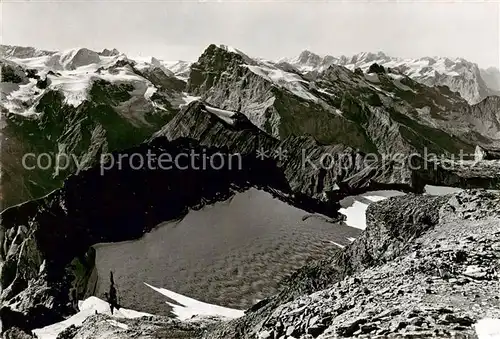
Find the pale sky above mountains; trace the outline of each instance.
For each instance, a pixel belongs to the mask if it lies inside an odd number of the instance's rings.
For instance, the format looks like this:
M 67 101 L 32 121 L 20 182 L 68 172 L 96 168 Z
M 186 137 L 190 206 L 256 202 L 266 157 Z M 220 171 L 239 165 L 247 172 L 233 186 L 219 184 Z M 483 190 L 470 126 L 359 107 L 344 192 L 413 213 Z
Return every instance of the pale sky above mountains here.
M 234 2 L 163 1 L 153 0 L 142 1 L 128 0 L 81 1 L 61 0 L 52 1 L 36 0 L 29 1 L 3 0 L 2 9 L 2 44 L 32 46 L 43 49 L 58 50 L 76 47 L 86 47 L 96 50 L 113 47 L 131 56 L 155 56 L 166 59 L 195 60 L 210 43 L 231 45 L 250 55 L 273 59 L 295 56 L 305 49 L 321 54 L 340 55 L 350 55 L 364 51 L 376 52 L 382 51 L 391 56 L 408 57 L 437 56 L 462 57 L 477 63 L 482 67 L 500 66 L 500 3 L 420 2 L 368 2 L 270 1 L 258 0 Z

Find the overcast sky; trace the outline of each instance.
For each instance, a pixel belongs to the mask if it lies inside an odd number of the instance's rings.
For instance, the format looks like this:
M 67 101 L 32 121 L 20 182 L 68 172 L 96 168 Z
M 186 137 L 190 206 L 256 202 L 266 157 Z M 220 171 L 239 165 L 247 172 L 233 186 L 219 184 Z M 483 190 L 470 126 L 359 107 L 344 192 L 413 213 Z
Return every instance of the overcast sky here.
M 195 60 L 210 43 L 227 44 L 238 48 L 250 55 L 273 59 L 288 56 L 294 56 L 306 49 L 322 54 L 349 55 L 363 51 L 382 51 L 390 55 L 404 57 L 438 56 L 462 57 L 478 63 L 481 67 L 500 66 L 499 37 L 499 4 L 443 2 L 439 3 L 412 3 L 336 2 L 248 1 L 233 3 L 225 1 L 220 2 L 100 1 L 29 1 L 3 0 L 2 17 L 2 43 L 7 44 L 34 46 L 40 48 L 57 50 L 83 46 L 98 50 L 114 47 L 130 55 L 152 55 L 167 59 Z

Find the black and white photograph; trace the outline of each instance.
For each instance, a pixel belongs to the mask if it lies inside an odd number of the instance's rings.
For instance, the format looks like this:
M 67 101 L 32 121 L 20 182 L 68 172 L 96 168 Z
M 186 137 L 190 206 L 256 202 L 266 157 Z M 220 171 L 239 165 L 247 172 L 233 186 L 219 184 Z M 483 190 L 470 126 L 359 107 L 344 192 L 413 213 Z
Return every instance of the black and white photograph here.
M 0 339 L 425 339 L 429 338 L 500 339 L 500 2 L 485 0 L 0 0 Z

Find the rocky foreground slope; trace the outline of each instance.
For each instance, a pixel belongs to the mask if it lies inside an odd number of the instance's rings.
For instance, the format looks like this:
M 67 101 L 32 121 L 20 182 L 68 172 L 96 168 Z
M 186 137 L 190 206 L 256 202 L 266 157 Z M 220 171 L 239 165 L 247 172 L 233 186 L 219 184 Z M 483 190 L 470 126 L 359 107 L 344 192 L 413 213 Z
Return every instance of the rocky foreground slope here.
M 330 258 L 304 268 L 284 283 L 281 293 L 254 306 L 241 318 L 227 323 L 216 319 L 196 320 L 184 323 L 157 317 L 147 317 L 137 320 L 120 320 L 124 326 L 113 325 L 108 316 L 98 315 L 89 318 L 79 327 L 70 327 L 59 338 L 104 338 L 109 339 L 142 338 L 208 338 L 212 339 L 233 338 L 308 338 L 478 338 L 478 334 L 493 331 L 495 322 L 489 320 L 489 326 L 479 326 L 485 318 L 500 318 L 500 263 L 500 193 L 475 190 L 442 197 L 408 195 L 392 198 L 371 205 L 367 212 L 368 227 L 361 237 L 345 249 L 334 254 Z
M 351 246 L 321 264 L 319 272 L 302 272 L 289 281 L 282 293 L 260 308 L 208 336 L 212 338 L 221 338 L 224 332 L 235 338 L 278 338 L 283 335 L 298 338 L 371 337 L 409 338 L 448 337 L 475 338 L 474 324 L 482 318 L 500 318 L 499 282 L 500 234 L 500 194 L 481 191 L 466 191 L 452 196 L 438 197 L 409 195 L 390 199 L 371 205 L 367 212 L 367 230 Z M 307 293 L 297 297 L 298 290 Z

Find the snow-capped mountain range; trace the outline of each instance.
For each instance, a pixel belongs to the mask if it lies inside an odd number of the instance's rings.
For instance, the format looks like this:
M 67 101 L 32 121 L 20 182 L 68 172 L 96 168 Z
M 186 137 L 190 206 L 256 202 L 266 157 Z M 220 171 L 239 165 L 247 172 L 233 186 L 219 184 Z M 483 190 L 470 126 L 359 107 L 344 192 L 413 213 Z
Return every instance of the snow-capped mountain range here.
M 359 68 L 366 71 L 374 62 L 388 68 L 396 69 L 415 80 L 429 86 L 443 85 L 449 87 L 451 91 L 459 92 L 462 97 L 472 104 L 476 103 L 491 95 L 497 95 L 500 91 L 500 71 L 493 67 L 486 69 L 480 69 L 478 65 L 462 58 L 432 57 L 426 57 L 411 59 L 407 59 L 388 56 L 382 52 L 375 53 L 363 52 L 349 57 L 345 56 L 337 57 L 328 55 L 322 56 L 306 50 L 294 58 L 285 58 L 278 61 L 289 63 L 304 73 L 315 73 L 323 71 L 332 65 L 340 65 L 352 70 Z
M 436 57 L 402 58 L 389 56 L 382 52 L 373 53 L 369 52 L 363 52 L 350 56 L 343 56 L 320 55 L 304 49 L 297 57 L 288 57 L 273 61 L 267 61 L 276 64 L 288 63 L 303 73 L 313 73 L 322 72 L 332 65 L 340 65 L 352 70 L 359 68 L 365 71 L 374 63 L 387 67 L 397 69 L 411 78 L 429 86 L 442 85 L 447 86 L 453 91 L 459 92 L 462 97 L 472 104 L 479 102 L 487 96 L 500 94 L 500 70 L 494 67 L 483 69 L 476 64 L 461 58 Z M 98 64 L 106 61 L 106 57 L 128 58 L 116 49 L 109 50 L 105 49 L 99 53 L 83 48 L 76 48 L 60 52 L 39 50 L 32 47 L 24 47 L 0 45 L 0 57 L 5 58 L 24 59 L 44 57 L 43 63 L 46 68 L 65 70 L 75 68 L 81 65 Z M 183 60 L 171 61 L 162 60 L 152 57 L 130 57 L 130 59 L 144 65 L 150 64 L 158 66 L 161 61 L 163 66 L 182 79 L 187 80 L 192 62 Z M 249 57 L 239 50 L 230 46 L 220 45 L 232 52 L 236 52 Z
M 404 192 L 420 193 L 441 187 L 499 189 L 499 161 L 485 159 L 488 146 L 500 145 L 500 96 L 489 96 L 473 105 L 461 96 L 483 95 L 484 83 L 495 84 L 497 72 L 487 69 L 485 81 L 480 70 L 468 61 L 430 58 L 401 62 L 381 54 L 363 54 L 349 58 L 321 57 L 307 51 L 294 59 L 274 61 L 251 57 L 236 48 L 210 45 L 194 63 L 128 56 L 115 49 L 98 52 L 83 48 L 59 52 L 3 46 L 0 133 L 2 143 L 0 200 L 7 208 L 0 213 L 0 331 L 19 331 L 9 338 L 33 338 L 29 332 L 44 338 L 154 338 L 165 337 L 216 338 L 321 338 L 411 333 L 421 326 L 424 339 L 439 333 L 473 335 L 472 325 L 483 319 L 497 317 L 498 272 L 498 193 L 469 190 L 442 197 L 411 194 L 387 199 L 368 192 L 386 190 L 387 197 Z M 213 251 L 219 244 L 230 245 L 228 253 L 232 259 L 240 246 L 247 253 L 248 235 L 241 246 L 225 232 L 217 232 L 204 226 L 222 224 L 203 214 L 197 227 L 189 212 L 213 211 L 219 202 L 224 208 L 258 226 L 280 214 L 275 224 L 285 226 L 285 234 L 295 234 L 290 224 L 318 234 L 304 222 L 317 222 L 333 233 L 305 245 L 319 248 L 327 257 L 292 274 L 276 297 L 261 300 L 246 312 L 201 302 L 166 289 L 146 285 L 167 297 L 173 313 L 183 320 L 197 314 L 242 318 L 210 328 L 189 329 L 169 335 L 161 318 L 127 319 L 146 315 L 125 308 L 109 316 L 107 303 L 91 297 L 99 290 L 99 253 L 94 244 L 137 240 L 167 221 L 175 222 L 175 230 L 186 231 L 188 222 L 207 250 L 190 240 L 192 251 L 202 255 L 188 261 L 207 267 L 214 257 L 224 271 L 252 283 L 256 280 L 245 270 L 233 270 L 225 256 Z M 242 156 L 238 167 L 226 161 L 200 170 L 191 160 L 163 171 L 161 156 L 167 154 L 178 160 L 188 153 L 212 160 L 214 156 Z M 42 155 L 70 155 L 74 166 L 65 168 L 27 164 L 25 154 Z M 273 249 L 256 245 L 264 267 L 276 261 L 270 252 L 296 265 L 300 259 L 268 239 Z M 241 199 L 242 213 L 232 206 L 237 193 L 257 189 L 282 206 L 295 207 L 280 212 L 261 194 Z M 146 265 L 157 269 L 166 262 L 160 258 L 153 265 L 129 264 L 120 250 L 117 263 L 126 263 L 120 275 L 140 275 Z M 245 224 L 218 211 L 235 233 L 248 230 Z M 159 236 L 148 234 L 158 240 L 168 256 L 181 253 L 182 240 L 176 250 Z M 480 150 L 484 159 L 454 161 L 454 155 Z M 98 161 L 111 151 L 113 164 L 106 171 Z M 134 257 L 147 257 L 156 251 L 142 245 L 145 251 L 130 250 Z M 214 243 L 200 233 L 200 226 L 210 233 L 224 236 Z M 124 307 L 140 306 L 142 301 L 134 294 Z M 155 322 L 152 336 L 137 327 Z M 169 320 L 170 330 L 187 324 Z M 444 159 L 423 159 L 428 151 Z M 240 283 L 228 285 L 228 291 L 243 289 Z M 493 310 L 474 308 L 478 300 Z M 268 205 L 269 215 L 253 213 Z M 134 158 L 149 159 L 137 168 Z M 425 160 L 425 165 L 415 168 L 413 161 Z M 335 252 L 325 254 L 326 246 L 335 246 Z M 189 279 L 206 279 L 197 274 L 185 276 Z M 179 239 L 190 239 L 190 234 L 182 232 Z M 455 86 L 464 93 L 454 92 L 449 86 Z M 110 291 L 115 284 L 110 274 Z M 258 201 L 253 210 L 249 201 Z M 436 307 L 427 308 L 429 299 Z
M 77 108 L 86 99 L 92 83 L 97 80 L 104 80 L 113 83 L 132 83 L 136 88 L 133 94 L 149 98 L 156 90 L 152 83 L 132 70 L 130 64 L 135 63 L 138 70 L 159 68 L 168 76 L 178 76 L 184 79 L 189 68 L 189 63 L 181 61 L 164 63 L 153 57 L 134 60 L 130 59 L 124 54 L 119 52 L 115 49 L 111 51 L 105 49 L 100 53 L 84 48 L 77 48 L 59 52 L 52 52 L 40 51 L 29 48 L 11 48 L 6 49 L 5 57 L 7 61 L 27 69 L 35 70 L 39 78 L 48 79 L 48 89 L 57 90 L 64 93 L 66 103 Z M 12 91 L 7 87 L 3 87 L 3 93 L 6 97 L 5 106 L 12 112 L 26 114 L 25 106 L 31 101 L 35 102 L 41 91 L 36 87 L 37 79 L 31 79 L 28 83 L 20 85 L 16 91 Z
M 26 152 L 77 153 L 84 166 L 90 166 L 98 154 L 135 145 L 152 136 L 193 100 L 200 99 L 211 105 L 225 110 L 241 112 L 257 127 L 279 139 L 291 136 L 310 135 L 323 144 L 343 144 L 365 151 L 374 151 L 384 154 L 415 151 L 426 147 L 438 153 L 473 152 L 475 145 L 500 144 L 500 96 L 487 97 L 478 104 L 469 104 L 495 91 L 488 88 L 477 65 L 461 59 L 429 58 L 406 60 L 389 57 L 382 53 L 364 53 L 351 57 L 320 56 L 307 51 L 294 58 L 275 61 L 252 57 L 233 47 L 210 45 L 196 61 L 166 61 L 159 58 L 127 56 L 115 49 L 106 49 L 101 52 L 80 48 L 63 51 L 43 51 L 30 47 L 0 46 L 2 74 L 0 109 L 2 113 L 1 130 L 6 151 L 2 159 L 2 170 L 9 173 L 3 183 L 4 196 L 17 197 L 8 205 L 48 193 L 60 185 L 64 175 L 55 180 L 61 173 L 31 172 L 25 177 L 17 159 Z M 488 84 L 494 84 L 499 75 L 493 68 L 486 71 Z
M 135 61 L 114 49 L 97 52 L 84 48 L 77 48 L 60 52 L 42 51 L 29 47 L 0 46 L 2 72 L 0 112 L 2 112 L 1 129 L 3 153 L 1 171 L 6 174 L 2 182 L 3 204 L 9 205 L 46 194 L 60 184 L 59 173 L 47 171 L 40 173 L 33 171 L 27 174 L 19 160 L 23 153 L 51 151 L 55 154 L 78 154 L 80 160 L 88 164 L 92 163 L 99 152 L 132 146 L 144 140 L 166 123 L 181 107 L 193 99 L 184 92 L 187 62 L 163 63 L 154 58 Z M 7 197 L 16 197 L 9 202 Z M 53 182 L 59 182 L 55 187 Z
M 306 50 L 296 57 L 273 61 L 256 58 L 252 59 L 238 49 L 229 46 L 221 45 L 226 51 L 241 54 L 250 66 L 257 61 L 265 66 L 274 66 L 281 70 L 290 70 L 292 75 L 297 72 L 311 77 L 324 71 L 333 65 L 344 66 L 353 72 L 357 67 L 366 72 L 372 64 L 376 63 L 387 68 L 393 69 L 423 84 L 430 86 L 447 86 L 453 91 L 457 92 L 471 104 L 478 103 L 486 97 L 500 94 L 500 71 L 496 68 L 480 69 L 478 65 L 461 58 L 429 57 L 407 59 L 388 56 L 382 52 L 374 53 L 363 52 L 349 57 L 345 56 L 335 57 L 330 55 L 322 56 Z M 140 81 L 140 77 L 124 70 L 114 74 L 105 73 L 99 74 L 120 60 L 124 63 L 132 61 L 139 70 L 151 67 L 159 67 L 169 76 L 174 76 L 184 81 L 188 80 L 192 61 L 166 61 L 152 57 L 130 57 L 114 49 L 97 52 L 84 48 L 76 48 L 59 52 L 39 50 L 32 47 L 24 47 L 0 45 L 0 57 L 38 71 L 40 76 L 47 76 L 54 80 L 51 85 L 53 89 L 60 89 L 65 92 L 67 102 L 76 106 L 83 101 L 92 79 L 99 78 L 114 81 Z M 19 109 L 18 105 L 22 98 L 34 97 L 33 82 L 11 97 L 6 106 L 15 112 Z M 146 85 L 145 96 L 152 94 L 153 89 Z M 58 72 L 63 76 L 57 79 L 48 71 Z M 266 76 L 275 77 L 280 75 L 264 72 Z M 10 93 L 3 89 L 2 94 L 8 98 Z

